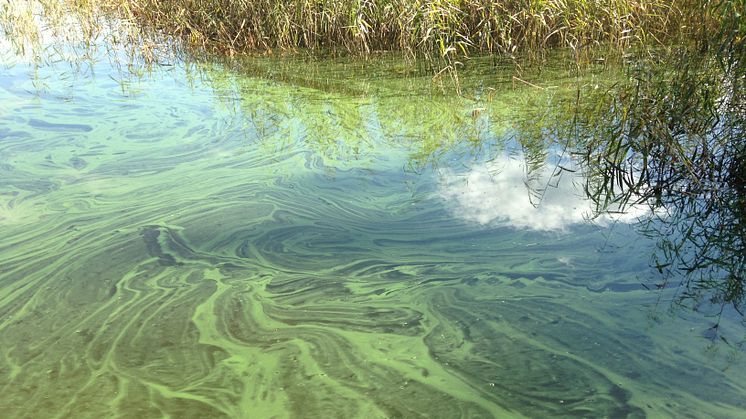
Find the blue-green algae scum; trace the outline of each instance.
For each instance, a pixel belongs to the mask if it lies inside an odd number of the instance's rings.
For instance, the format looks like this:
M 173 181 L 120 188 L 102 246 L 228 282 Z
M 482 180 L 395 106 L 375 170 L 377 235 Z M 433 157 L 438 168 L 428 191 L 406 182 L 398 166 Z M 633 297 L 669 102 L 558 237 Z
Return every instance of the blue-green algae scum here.
M 4 49 L 0 71 L 0 416 L 7 418 L 375 418 L 652 417 L 733 418 L 746 416 L 745 362 L 702 337 L 709 320 L 669 310 L 673 291 L 650 291 L 639 285 L 652 275 L 648 260 L 653 244 L 635 233 L 628 219 L 586 221 L 589 208 L 570 178 L 557 182 L 551 175 L 555 151 L 547 151 L 547 166 L 527 178 L 527 153 L 510 122 L 530 111 L 527 98 L 539 91 L 523 84 L 485 89 L 472 98 L 432 93 L 430 77 L 413 78 L 390 66 L 375 70 L 346 63 L 309 64 L 294 58 L 295 76 L 260 77 L 215 66 L 172 63 L 137 78 L 104 60 L 72 63 L 62 59 L 34 65 Z M 721 327 L 740 327 L 723 319 Z M 533 182 L 541 194 L 524 186 Z

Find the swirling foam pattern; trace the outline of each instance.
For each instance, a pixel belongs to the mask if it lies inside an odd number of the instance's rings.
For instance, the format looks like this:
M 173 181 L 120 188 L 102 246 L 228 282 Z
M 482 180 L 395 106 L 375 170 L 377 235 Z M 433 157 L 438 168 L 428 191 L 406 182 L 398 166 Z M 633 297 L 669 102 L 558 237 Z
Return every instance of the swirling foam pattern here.
M 646 275 L 645 244 L 621 227 L 615 231 L 579 226 L 563 232 L 540 232 L 496 224 L 476 225 L 460 219 L 438 193 L 438 170 L 422 162 L 474 134 L 493 143 L 505 126 L 498 118 L 511 105 L 499 99 L 475 123 L 466 100 L 410 96 L 392 88 L 378 95 L 348 95 L 206 69 L 217 85 L 187 81 L 191 73 L 179 67 L 120 86 L 104 66 L 83 76 L 52 67 L 31 78 L 23 64 L 0 70 L 0 411 L 3 417 L 343 418 L 636 417 L 738 417 L 746 408 L 744 369 L 739 362 L 724 370 L 703 349 L 699 334 L 707 325 L 673 317 L 657 324 L 648 317 L 659 296 L 639 287 L 639 276 Z M 444 151 L 440 164 L 461 164 L 464 159 Z

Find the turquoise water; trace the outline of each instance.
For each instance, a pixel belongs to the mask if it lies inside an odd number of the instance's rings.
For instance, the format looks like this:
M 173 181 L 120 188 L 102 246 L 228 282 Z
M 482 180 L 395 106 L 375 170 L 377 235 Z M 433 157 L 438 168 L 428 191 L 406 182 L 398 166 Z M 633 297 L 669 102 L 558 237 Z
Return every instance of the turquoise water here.
M 591 209 L 571 172 L 553 177 L 555 165 L 569 159 L 553 146 L 526 146 L 514 121 L 539 118 L 547 94 L 498 74 L 464 77 L 473 94 L 460 98 L 440 94 L 429 77 L 403 73 L 392 63 L 325 62 L 257 60 L 248 73 L 212 65 L 169 64 L 137 77 L 107 62 L 48 61 L 38 68 L 6 51 L 0 73 L 0 409 L 6 417 L 301 417 L 305 418 L 608 417 L 744 417 L 744 361 L 727 346 L 704 338 L 712 319 L 670 309 L 676 289 L 655 291 L 644 288 L 655 275 L 648 262 L 655 243 L 635 233 L 633 220 L 644 213 L 588 220 Z M 725 318 L 720 327 L 738 334 L 740 325 Z M 546 86 L 562 85 L 562 79 L 533 80 Z

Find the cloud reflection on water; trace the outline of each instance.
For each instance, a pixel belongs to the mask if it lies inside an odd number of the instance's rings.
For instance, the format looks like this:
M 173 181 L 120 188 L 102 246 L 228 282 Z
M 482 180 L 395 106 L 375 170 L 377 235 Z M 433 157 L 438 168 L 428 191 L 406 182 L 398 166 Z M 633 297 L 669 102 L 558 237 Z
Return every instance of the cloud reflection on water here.
M 440 172 L 439 194 L 446 202 L 449 209 L 455 217 L 483 225 L 503 225 L 521 229 L 529 229 L 539 231 L 562 231 L 573 225 L 591 222 L 597 224 L 606 225 L 614 221 L 632 223 L 649 212 L 643 207 L 630 208 L 623 214 L 605 214 L 593 218 L 593 204 L 583 193 L 582 178 L 577 173 L 567 172 L 555 173 L 556 165 L 548 164 L 532 174 L 530 181 L 527 173 L 526 164 L 522 156 L 510 156 L 504 155 L 490 161 L 476 164 L 463 173 L 447 169 Z

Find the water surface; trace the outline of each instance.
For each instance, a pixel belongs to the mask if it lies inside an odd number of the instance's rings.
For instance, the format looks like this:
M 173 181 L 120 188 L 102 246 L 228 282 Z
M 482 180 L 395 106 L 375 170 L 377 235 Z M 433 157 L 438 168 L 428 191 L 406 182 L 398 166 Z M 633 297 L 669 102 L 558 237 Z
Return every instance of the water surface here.
M 363 70 L 368 65 L 289 63 L 299 69 L 295 77 L 257 77 L 215 66 L 169 65 L 136 79 L 104 61 L 73 66 L 63 60 L 35 67 L 7 52 L 0 73 L 0 407 L 6 417 L 179 417 L 458 418 L 578 416 L 583 417 L 742 417 L 746 404 L 743 363 L 703 337 L 710 320 L 668 310 L 674 291 L 650 291 L 640 284 L 650 282 L 649 255 L 654 244 L 638 235 L 630 224 L 638 214 L 587 221 L 590 208 L 569 172 L 553 178 L 555 164 L 564 158 L 559 149 L 545 148 L 545 169 L 528 170 L 534 150 L 523 145 L 511 121 L 540 117 L 529 104 L 544 100 L 535 88 L 507 83 L 507 75 L 474 82 L 476 94 L 463 98 L 440 95 L 428 85 L 429 77 L 412 78 L 391 67 Z M 721 328 L 738 328 L 724 318 Z

